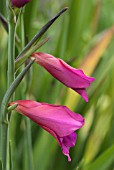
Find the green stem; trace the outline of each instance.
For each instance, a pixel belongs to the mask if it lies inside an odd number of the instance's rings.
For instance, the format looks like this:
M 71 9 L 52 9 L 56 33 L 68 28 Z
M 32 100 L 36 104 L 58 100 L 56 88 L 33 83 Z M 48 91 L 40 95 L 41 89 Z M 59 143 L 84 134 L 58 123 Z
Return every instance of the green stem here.
M 12 150 L 11 147 L 12 149 L 11 145 L 11 141 L 9 141 L 9 169 L 12 170 L 13 170 L 13 165 L 12 154 Z
M 8 123 L 7 119 L 3 121 L 2 124 L 1 129 L 1 133 L 2 137 L 1 135 L 2 139 L 1 141 L 2 147 L 2 156 L 3 170 L 6 170 L 7 168 L 7 151 L 8 141 L 7 143 L 8 139 Z
M 15 54 L 15 24 L 13 22 L 9 22 L 9 29 L 8 44 L 8 88 L 14 80 L 15 66 L 14 68 Z
M 24 23 L 24 8 L 22 8 L 20 14 L 20 19 L 21 29 L 20 33 L 21 32 L 20 36 L 21 38 L 21 50 L 24 48 L 25 44 L 25 36 Z
M 10 8 L 10 7 L 9 5 L 7 9 L 8 11 L 8 33 L 9 31 L 8 40 L 8 67 L 7 80 L 7 84 L 8 88 L 9 88 L 11 84 L 14 80 L 14 74 L 15 70 L 14 66 L 15 54 L 15 29 L 14 16 L 13 12 Z M 7 156 L 8 152 L 7 151 L 9 143 L 8 140 L 8 126 L 9 122 L 8 121 L 8 117 L 6 107 L 6 105 L 4 105 L 8 102 L 5 101 L 3 105 L 2 103 L 1 110 L 1 146 L 2 156 L 3 170 L 6 170 L 7 168 Z
M 33 170 L 33 158 L 32 153 L 33 155 L 32 150 L 32 146 L 31 131 L 31 126 L 30 121 L 26 116 L 25 120 L 26 126 L 26 134 L 25 138 L 26 136 L 25 142 L 26 140 L 27 155 L 27 162 L 28 166 L 27 169 L 29 170 Z M 22 49 L 24 48 L 25 44 L 25 37 L 24 22 L 24 7 L 21 11 L 20 15 L 20 19 L 21 23 L 20 22 L 21 26 L 21 45 Z M 23 93 L 23 97 L 26 99 L 27 94 L 29 86 L 30 83 L 28 82 L 31 80 L 30 76 L 31 68 L 27 73 L 25 79 L 24 83 L 25 81 L 27 91 L 23 92 L 21 93 Z M 29 61 L 30 63 L 30 59 L 28 59 Z M 26 80 L 30 80 L 28 81 Z
M 6 170 L 7 165 L 6 167 L 7 153 L 7 147 L 8 143 L 7 136 L 8 132 L 7 134 L 8 128 L 8 122 L 7 109 L 8 103 L 12 95 L 15 91 L 18 86 L 26 73 L 33 63 L 35 61 L 31 61 L 25 68 L 17 77 L 11 85 L 7 91 L 2 101 L 1 108 L 0 120 L 1 124 L 1 141 L 0 139 L 2 146 L 1 144 L 2 148 L 2 156 L 3 170 Z
M 27 158 L 28 166 L 28 170 L 33 170 L 34 169 L 33 166 L 33 158 L 32 154 L 33 156 L 32 150 L 32 146 L 31 133 L 31 126 L 29 118 L 26 117 L 25 119 L 26 125 L 26 137 L 27 151 Z
M 13 81 L 14 81 L 15 77 L 15 62 L 14 64 L 15 58 L 15 29 L 14 16 L 13 16 L 11 11 L 9 10 L 10 19 L 9 20 L 8 24 L 9 28 L 8 43 L 8 70 L 7 77 L 8 75 L 7 79 L 8 87 L 8 89 Z M 3 170 L 7 169 L 8 166 L 9 168 L 9 160 L 8 162 L 9 150 L 8 152 L 9 148 L 9 128 L 8 124 L 10 123 L 11 113 L 11 111 L 8 119 L 7 110 L 5 114 L 6 114 L 7 123 L 6 121 L 4 125 L 5 131 L 3 128 L 2 131 L 4 133 L 6 133 L 7 137 L 7 139 L 5 135 L 6 140 L 6 149 L 5 154 L 7 155 L 4 155 L 6 163 L 5 167 L 3 167 Z M 14 98 L 14 95 L 12 95 L 12 99 L 11 100 L 15 99 Z M 3 145 L 4 145 L 5 148 L 5 145 L 3 144 L 2 143 L 2 147 L 4 151 Z M 3 153 L 5 151 L 1 152 Z

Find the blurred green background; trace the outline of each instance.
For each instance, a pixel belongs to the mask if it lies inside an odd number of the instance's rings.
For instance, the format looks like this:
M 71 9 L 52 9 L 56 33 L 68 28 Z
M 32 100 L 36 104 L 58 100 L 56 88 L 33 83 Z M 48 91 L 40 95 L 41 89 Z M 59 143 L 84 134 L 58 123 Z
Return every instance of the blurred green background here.
M 31 80 L 29 78 L 30 87 L 27 98 L 37 100 L 35 101 L 66 105 L 73 111 L 82 114 L 85 118 L 85 125 L 82 129 L 78 131 L 78 138 L 75 147 L 70 149 L 72 162 L 68 163 L 66 157 L 62 154 L 61 149 L 53 137 L 31 121 L 33 160 L 34 170 L 114 170 L 114 0 L 60 0 L 56 1 L 50 0 L 32 0 L 27 6 L 26 4 L 24 16 L 25 34 L 29 41 L 46 22 L 65 6 L 69 7 L 68 11 L 63 14 L 51 27 L 46 33 L 43 38 L 48 37 L 51 39 L 42 47 L 39 50 L 53 55 L 62 59 L 74 67 L 83 69 L 86 74 L 95 77 L 95 81 L 87 91 L 89 98 L 89 102 L 87 103 L 79 97 L 80 96 L 56 80 L 47 72 L 42 68 L 36 64 L 33 64 Z M 27 143 L 26 134 L 26 122 L 25 118 L 17 113 L 13 112 L 10 125 L 10 137 L 12 150 L 13 170 L 26 170 L 30 169 L 28 166 Z M 7 34 L 0 22 L 0 103 L 7 88 Z M 22 82 L 16 92 L 16 100 L 23 99 L 24 87 L 23 89 L 24 82 Z M 6 18 L 7 12 L 4 0 L 0 0 L 0 11 Z M 20 26 L 18 23 L 17 28 L 17 33 L 19 37 L 21 37 Z M 20 51 L 20 48 L 16 48 L 16 57 Z

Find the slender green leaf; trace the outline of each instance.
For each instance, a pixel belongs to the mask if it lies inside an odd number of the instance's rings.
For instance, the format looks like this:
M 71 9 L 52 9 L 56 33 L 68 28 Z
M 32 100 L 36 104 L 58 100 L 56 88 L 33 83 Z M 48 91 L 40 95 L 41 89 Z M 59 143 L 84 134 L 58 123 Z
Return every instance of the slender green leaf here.
M 18 63 L 18 62 L 22 57 L 23 59 L 23 57 L 32 46 L 38 41 L 39 41 L 39 40 L 43 35 L 50 27 L 56 20 L 56 19 L 68 9 L 66 6 L 65 8 L 64 8 L 54 17 L 45 24 L 41 29 L 32 39 L 25 47 L 19 55 L 18 55 L 16 59 L 16 63 Z M 22 62 L 21 65 L 23 62 L 22 60 Z
M 13 166 L 12 153 L 11 141 L 9 141 L 9 169 L 12 170 L 13 170 Z
M 0 159 L 0 170 L 2 170 L 2 161 Z
M 8 24 L 6 19 L 0 12 L 0 21 L 7 32 L 8 32 Z
M 110 170 L 108 168 L 113 162 L 114 164 L 114 145 L 113 145 L 109 148 L 100 156 L 94 161 L 89 165 L 83 168 L 83 170 Z

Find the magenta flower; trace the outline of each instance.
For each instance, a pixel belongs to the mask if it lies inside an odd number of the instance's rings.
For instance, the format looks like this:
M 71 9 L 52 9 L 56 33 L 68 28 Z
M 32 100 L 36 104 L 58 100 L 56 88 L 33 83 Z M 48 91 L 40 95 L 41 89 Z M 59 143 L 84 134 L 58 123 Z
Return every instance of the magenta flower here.
M 30 0 L 11 0 L 12 7 L 13 6 L 19 8 L 23 7 L 26 3 L 30 2 Z
M 62 60 L 53 56 L 49 54 L 38 52 L 40 53 L 35 53 L 31 56 L 35 58 L 37 63 L 44 67 L 48 72 L 58 80 L 67 86 L 71 88 L 78 93 L 84 98 L 87 103 L 88 101 L 88 97 L 86 93 L 86 88 L 90 86 L 91 82 L 93 82 L 95 79 L 93 77 L 89 77 L 84 74 L 82 70 L 76 69 L 70 66 Z
M 22 114 L 23 115 L 28 117 L 35 122 L 40 126 L 51 134 L 57 141 L 60 146 L 61 146 L 63 154 L 67 156 L 68 157 L 68 161 L 72 161 L 69 155 L 70 146 L 71 147 L 75 146 L 76 139 L 77 137 L 75 131 L 81 128 L 84 124 L 84 118 L 79 114 L 73 112 L 69 110 L 66 106 L 62 106 L 49 104 L 36 102 L 37 101 L 27 100 L 21 100 L 13 102 L 12 102 L 8 105 L 18 104 L 16 111 Z

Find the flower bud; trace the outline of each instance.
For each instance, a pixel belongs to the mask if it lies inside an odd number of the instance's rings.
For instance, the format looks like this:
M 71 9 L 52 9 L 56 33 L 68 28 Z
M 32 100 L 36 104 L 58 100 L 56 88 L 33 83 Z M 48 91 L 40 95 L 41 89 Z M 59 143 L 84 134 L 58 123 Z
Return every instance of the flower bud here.
M 30 2 L 30 0 L 11 0 L 12 7 L 13 6 L 19 8 L 23 7 L 26 3 Z

